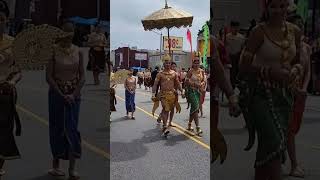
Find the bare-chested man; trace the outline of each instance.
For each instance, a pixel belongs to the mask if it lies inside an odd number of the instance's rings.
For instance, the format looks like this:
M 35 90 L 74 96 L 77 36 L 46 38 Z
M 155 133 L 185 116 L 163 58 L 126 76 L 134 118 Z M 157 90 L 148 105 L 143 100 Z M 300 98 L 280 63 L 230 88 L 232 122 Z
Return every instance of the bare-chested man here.
M 157 103 L 160 101 L 162 105 L 163 109 L 161 113 L 161 118 L 163 122 L 163 127 L 162 131 L 165 136 L 169 133 L 167 121 L 168 120 L 169 112 L 174 110 L 175 106 L 176 108 L 177 100 L 176 102 L 177 96 L 177 90 L 180 90 L 183 97 L 184 97 L 184 93 L 180 83 L 177 75 L 176 72 L 171 69 L 171 57 L 167 55 L 163 58 L 163 61 L 164 69 L 162 72 L 158 73 L 153 86 L 152 91 L 152 99 L 155 103 L 155 107 L 153 109 L 153 114 L 157 107 Z M 157 98 L 155 95 L 158 84 L 160 84 L 160 91 L 157 96 Z
M 141 90 L 141 85 L 143 84 L 144 80 L 144 73 L 143 72 L 139 70 L 138 74 L 137 72 L 138 82 L 139 87 Z
M 144 80 L 145 90 L 150 90 L 148 89 L 152 86 L 151 83 L 152 82 L 151 73 L 149 69 L 146 69 L 144 73 Z

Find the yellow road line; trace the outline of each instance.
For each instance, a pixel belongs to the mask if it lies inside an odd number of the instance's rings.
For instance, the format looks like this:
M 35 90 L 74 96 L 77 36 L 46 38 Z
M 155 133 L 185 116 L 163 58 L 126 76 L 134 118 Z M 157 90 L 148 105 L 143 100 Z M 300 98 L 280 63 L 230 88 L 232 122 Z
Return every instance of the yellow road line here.
M 210 146 L 198 139 L 199 138 L 194 137 L 187 132 L 184 128 L 177 124 L 173 122 L 172 123 L 172 124 L 177 127 L 172 127 L 173 129 L 189 138 L 190 139 L 194 141 L 205 148 L 209 150 L 210 150 Z M 159 115 L 155 114 L 155 116 L 154 116 L 150 113 L 143 109 L 137 106 L 136 107 L 136 108 L 153 118 L 156 119 L 157 119 Z M 125 101 L 126 100 L 116 95 L 118 99 L 123 100 L 121 101 Z
M 107 159 L 110 159 L 110 154 L 105 151 L 102 149 L 95 146 L 91 144 L 87 141 L 82 138 L 82 142 L 84 146 L 85 147 L 91 151 L 101 156 L 102 156 Z M 49 125 L 48 121 L 34 113 L 21 106 L 17 105 L 17 109 L 31 116 L 36 120 L 47 126 Z
M 320 146 L 311 146 L 312 149 L 320 150 Z

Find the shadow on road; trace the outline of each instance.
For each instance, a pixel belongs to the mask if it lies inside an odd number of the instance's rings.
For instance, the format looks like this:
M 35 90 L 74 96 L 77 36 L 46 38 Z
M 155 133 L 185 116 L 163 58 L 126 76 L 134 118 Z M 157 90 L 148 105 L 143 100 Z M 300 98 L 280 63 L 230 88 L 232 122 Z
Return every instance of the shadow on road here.
M 125 117 L 121 117 L 116 119 L 111 119 L 111 124 L 124 121 L 133 121 L 133 120 Z
M 175 136 L 171 136 L 169 135 L 165 144 L 167 146 L 174 146 L 179 143 L 179 142 L 188 140 L 188 139 L 185 135 L 181 134 Z
M 53 177 L 47 174 L 43 175 L 41 175 L 41 176 L 29 179 L 27 180 L 63 180 L 67 178 L 65 177 Z
M 173 146 L 178 143 L 182 141 L 188 140 L 188 138 L 181 134 L 180 135 L 172 136 L 169 135 L 167 139 L 161 136 L 161 130 L 159 126 L 157 126 L 153 129 L 151 129 L 143 132 L 144 136 L 140 139 L 136 139 L 131 142 L 127 143 L 117 142 L 111 142 L 110 144 L 111 146 L 111 152 L 113 152 L 111 157 L 111 161 L 116 162 L 128 161 L 137 159 L 142 157 L 145 156 L 148 151 L 148 149 L 145 145 L 145 144 L 152 143 L 159 141 L 166 141 L 165 144 L 167 146 Z M 114 152 L 112 149 L 115 149 Z
M 145 147 L 143 142 L 139 140 L 133 140 L 133 141 L 128 143 L 118 142 L 112 142 L 110 143 L 111 149 L 111 162 L 118 162 L 129 161 L 137 159 L 142 157 L 146 155 L 148 151 L 147 147 Z

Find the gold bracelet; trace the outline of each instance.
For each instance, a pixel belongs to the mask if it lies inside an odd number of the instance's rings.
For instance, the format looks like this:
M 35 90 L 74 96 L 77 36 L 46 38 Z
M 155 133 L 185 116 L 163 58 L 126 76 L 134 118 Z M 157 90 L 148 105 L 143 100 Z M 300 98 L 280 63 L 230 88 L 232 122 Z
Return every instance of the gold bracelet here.
M 229 102 L 232 104 L 237 104 L 238 102 L 238 98 L 236 94 L 234 94 L 229 97 Z
M 246 49 L 243 54 L 243 57 L 249 58 L 253 58 L 254 56 L 254 54 L 250 52 L 249 53 Z
M 266 68 L 262 67 L 260 69 L 260 76 L 263 81 L 265 78 L 264 73 L 265 69 Z

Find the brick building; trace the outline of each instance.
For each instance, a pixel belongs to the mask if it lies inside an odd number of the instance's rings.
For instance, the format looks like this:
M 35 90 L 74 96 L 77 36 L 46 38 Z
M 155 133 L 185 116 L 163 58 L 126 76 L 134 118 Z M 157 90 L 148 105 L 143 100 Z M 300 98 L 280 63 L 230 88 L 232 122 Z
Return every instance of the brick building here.
M 123 47 L 115 50 L 115 63 L 114 67 L 119 67 L 122 69 L 128 69 L 134 67 L 138 67 L 147 68 L 149 64 L 149 56 L 147 51 L 139 50 L 135 49 L 131 49 L 128 47 Z M 139 59 L 144 59 L 142 60 L 137 60 Z M 143 58 L 138 58 L 138 57 L 142 57 Z

